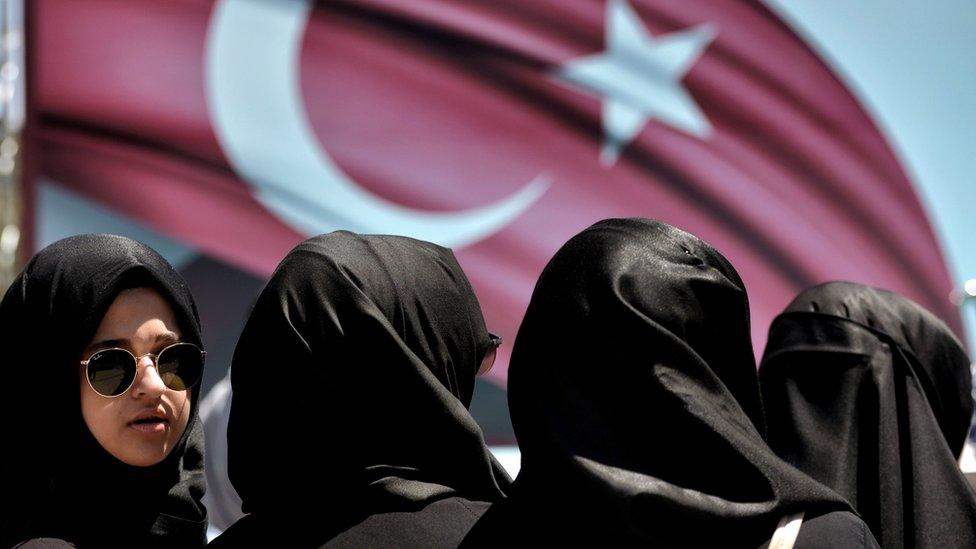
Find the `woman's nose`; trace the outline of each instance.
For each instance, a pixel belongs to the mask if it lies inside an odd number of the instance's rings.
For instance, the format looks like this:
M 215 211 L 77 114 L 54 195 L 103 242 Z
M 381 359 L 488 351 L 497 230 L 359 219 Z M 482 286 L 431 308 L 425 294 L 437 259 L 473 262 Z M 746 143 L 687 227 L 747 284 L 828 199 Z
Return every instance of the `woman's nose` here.
M 134 398 L 155 398 L 163 394 L 166 389 L 165 384 L 159 375 L 152 357 L 147 355 L 142 357 L 138 360 L 136 378 L 133 385 L 132 394 Z

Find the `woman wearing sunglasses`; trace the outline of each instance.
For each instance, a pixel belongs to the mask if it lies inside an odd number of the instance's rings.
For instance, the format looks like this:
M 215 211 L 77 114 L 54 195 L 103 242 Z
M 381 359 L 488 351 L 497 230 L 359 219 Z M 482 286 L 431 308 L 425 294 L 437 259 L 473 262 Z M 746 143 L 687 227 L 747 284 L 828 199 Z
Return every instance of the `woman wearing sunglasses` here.
M 0 538 L 3 548 L 36 538 L 57 538 L 81 547 L 191 547 L 205 545 L 206 511 L 200 502 L 205 488 L 202 466 L 202 430 L 197 415 L 197 383 L 201 377 L 204 355 L 195 305 L 181 276 L 155 251 L 131 239 L 110 235 L 82 235 L 58 241 L 36 255 L 8 290 L 0 307 L 0 348 L 3 354 L 4 397 L 0 401 L 5 430 L 1 451 L 3 491 Z
M 233 395 L 228 428 L 228 472 L 248 514 L 212 543 L 213 547 L 455 547 L 491 501 L 500 500 L 510 480 L 488 451 L 480 429 L 468 411 L 478 370 L 489 367 L 499 340 L 488 333 L 476 296 L 450 250 L 426 242 L 395 236 L 365 236 L 341 231 L 313 238 L 299 245 L 282 262 L 257 301 L 237 345 L 231 373 Z

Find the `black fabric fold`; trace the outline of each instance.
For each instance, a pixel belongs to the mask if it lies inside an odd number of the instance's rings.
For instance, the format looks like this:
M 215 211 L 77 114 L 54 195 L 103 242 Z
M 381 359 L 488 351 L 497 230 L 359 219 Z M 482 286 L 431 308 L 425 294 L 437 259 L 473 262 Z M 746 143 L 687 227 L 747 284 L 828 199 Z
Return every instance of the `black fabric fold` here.
M 769 419 L 770 444 L 782 457 L 846 497 L 853 504 L 884 547 L 976 547 L 976 496 L 956 463 L 967 434 L 972 413 L 970 362 L 959 340 L 943 322 L 912 301 L 891 292 L 849 282 L 832 282 L 804 291 L 773 321 L 760 373 Z
M 840 497 L 775 456 L 764 441 L 764 418 L 750 335 L 748 298 L 741 278 L 725 258 L 702 240 L 664 223 L 642 219 L 612 219 L 595 224 L 566 243 L 546 266 L 535 288 L 515 345 L 509 371 L 509 400 L 515 432 L 522 452 L 522 469 L 507 501 L 492 507 L 469 538 L 470 545 L 497 545 L 507 530 L 526 531 L 527 539 L 621 546 L 718 546 L 757 547 L 770 538 L 781 517 L 803 510 L 809 518 L 850 508 Z
M 199 547 L 206 544 L 206 511 L 201 502 L 205 490 L 202 429 L 197 413 L 198 391 L 192 391 L 190 419 L 182 439 L 162 463 L 148 467 L 127 466 L 102 448 L 85 425 L 80 408 L 77 363 L 115 297 L 125 288 L 152 287 L 169 302 L 181 327 L 182 340 L 202 346 L 198 313 L 183 278 L 154 250 L 129 238 L 112 235 L 81 235 L 60 240 L 35 255 L 6 292 L 0 307 L 0 346 L 3 350 L 4 398 L 0 400 L 0 412 L 7 420 L 0 454 L 3 486 L 0 545 L 6 547 L 29 538 L 53 537 L 68 540 L 80 547 L 140 546 L 145 547 Z
M 309 540 L 320 542 L 373 514 L 417 511 L 446 497 L 485 502 L 500 500 L 510 480 L 489 452 L 479 427 L 468 412 L 479 362 L 491 343 L 479 305 L 469 282 L 449 249 L 409 238 L 335 232 L 304 241 L 283 260 L 258 299 L 237 345 L 231 372 L 233 396 L 228 429 L 229 475 L 249 514 L 227 532 L 245 532 L 243 523 L 298 522 L 293 517 L 316 515 Z M 241 544 L 247 537 L 237 533 L 220 542 Z

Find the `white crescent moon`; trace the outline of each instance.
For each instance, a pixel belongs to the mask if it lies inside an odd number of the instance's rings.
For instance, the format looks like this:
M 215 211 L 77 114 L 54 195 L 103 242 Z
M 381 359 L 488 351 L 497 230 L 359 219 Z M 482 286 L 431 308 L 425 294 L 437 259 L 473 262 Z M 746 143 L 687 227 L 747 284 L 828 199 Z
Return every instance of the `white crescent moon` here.
M 217 0 L 208 29 L 205 76 L 208 107 L 219 143 L 235 171 L 252 186 L 255 196 L 266 207 L 302 234 L 313 235 L 343 228 L 362 233 L 401 234 L 457 248 L 479 240 L 507 225 L 536 201 L 547 190 L 549 182 L 541 175 L 507 198 L 483 207 L 448 213 L 423 211 L 400 206 L 365 190 L 341 170 L 320 145 L 308 121 L 300 89 L 299 58 L 300 48 L 312 5 L 311 0 Z

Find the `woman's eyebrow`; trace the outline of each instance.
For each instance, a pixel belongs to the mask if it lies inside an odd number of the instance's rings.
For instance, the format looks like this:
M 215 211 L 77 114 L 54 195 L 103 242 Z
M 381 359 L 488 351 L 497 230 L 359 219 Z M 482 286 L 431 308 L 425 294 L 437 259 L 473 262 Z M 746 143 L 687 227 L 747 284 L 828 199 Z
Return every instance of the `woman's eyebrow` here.
M 86 347 L 85 352 L 92 352 L 97 349 L 112 348 L 118 348 L 131 349 L 131 340 L 126 338 L 118 338 L 116 339 L 106 339 L 95 342 Z M 158 334 L 155 338 L 155 343 L 175 343 L 181 341 L 177 333 L 169 331 Z
M 156 342 L 162 342 L 173 343 L 180 341 L 179 335 L 174 332 L 169 331 L 157 335 L 155 339 Z
M 86 347 L 86 351 L 92 351 L 96 349 L 111 348 L 115 347 L 124 348 L 128 348 L 130 345 L 130 340 L 125 338 L 118 339 L 108 339 L 95 342 Z

